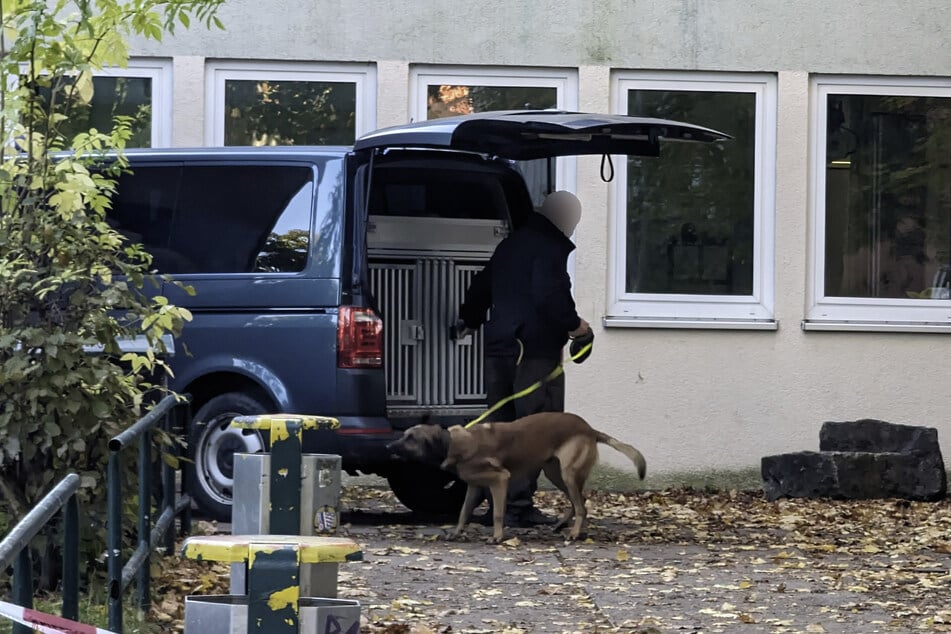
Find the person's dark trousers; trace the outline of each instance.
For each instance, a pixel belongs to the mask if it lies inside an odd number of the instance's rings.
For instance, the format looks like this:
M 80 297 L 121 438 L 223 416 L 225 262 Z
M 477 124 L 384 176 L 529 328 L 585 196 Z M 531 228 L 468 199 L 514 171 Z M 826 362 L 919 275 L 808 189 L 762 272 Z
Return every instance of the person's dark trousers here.
M 517 364 L 517 357 L 501 356 L 486 356 L 485 376 L 488 404 L 493 405 L 502 399 L 520 391 L 547 377 L 558 366 L 558 359 L 524 358 Z M 532 392 L 507 404 L 491 415 L 488 420 L 499 422 L 507 422 L 535 413 L 564 411 L 565 380 L 562 374 Z M 506 506 L 508 515 L 518 516 L 530 512 L 533 508 L 533 496 L 537 489 L 537 480 L 540 474 L 540 469 L 525 477 L 510 482 Z

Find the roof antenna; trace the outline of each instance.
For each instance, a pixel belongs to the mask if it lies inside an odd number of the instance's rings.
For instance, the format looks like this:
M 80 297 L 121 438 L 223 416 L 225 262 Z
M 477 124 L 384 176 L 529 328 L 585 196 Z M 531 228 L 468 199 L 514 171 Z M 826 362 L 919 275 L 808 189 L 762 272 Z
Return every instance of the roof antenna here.
M 609 154 L 606 153 L 602 155 L 601 166 L 601 179 L 607 183 L 613 181 L 614 175 L 614 169 L 613 162 Z M 608 170 L 606 177 L 606 166 Z

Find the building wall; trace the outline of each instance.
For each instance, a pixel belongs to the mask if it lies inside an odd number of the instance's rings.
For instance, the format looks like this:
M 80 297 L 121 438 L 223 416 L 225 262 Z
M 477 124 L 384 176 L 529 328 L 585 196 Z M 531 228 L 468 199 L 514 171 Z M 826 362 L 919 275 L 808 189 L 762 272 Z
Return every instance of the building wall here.
M 576 68 L 579 110 L 608 112 L 612 109 L 613 72 L 628 70 L 758 72 L 777 77 L 775 172 L 774 239 L 775 330 L 740 330 L 603 327 L 609 299 L 610 211 L 615 192 L 599 178 L 600 156 L 577 160 L 576 188 L 586 210 L 578 232 L 574 281 L 579 310 L 596 328 L 595 352 L 585 364 L 568 367 L 569 409 L 586 416 L 597 426 L 642 448 L 652 473 L 753 467 L 764 454 L 817 448 L 821 422 L 873 417 L 897 422 L 938 426 L 941 439 L 951 437 L 951 425 L 943 406 L 949 374 L 946 358 L 950 342 L 944 332 L 814 332 L 800 328 L 809 306 L 812 248 L 811 203 L 810 78 L 814 73 L 951 77 L 951 50 L 944 41 L 951 18 L 951 5 L 943 0 L 921 0 L 911 3 L 871 0 L 836 3 L 814 0 L 755 2 L 739 0 L 610 0 L 605 2 L 508 0 L 471 3 L 299 0 L 230 0 L 220 14 L 226 31 L 206 31 L 196 26 L 162 42 L 136 42 L 134 56 L 172 58 L 174 72 L 172 138 L 175 145 L 202 145 L 206 140 L 205 63 L 214 60 L 266 60 L 370 63 L 375 66 L 375 127 L 404 123 L 410 118 L 411 70 L 418 64 Z M 621 465 L 621 457 L 605 449 L 602 460 Z

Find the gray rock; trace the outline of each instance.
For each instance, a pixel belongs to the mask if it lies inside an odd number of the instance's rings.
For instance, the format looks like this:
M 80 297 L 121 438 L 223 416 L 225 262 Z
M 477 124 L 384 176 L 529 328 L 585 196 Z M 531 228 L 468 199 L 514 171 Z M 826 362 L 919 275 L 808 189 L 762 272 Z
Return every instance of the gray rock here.
M 763 457 L 761 463 L 764 492 L 768 500 L 774 500 L 783 497 L 804 497 L 808 498 L 833 497 L 837 487 L 835 466 L 830 455 L 812 451 L 805 451 Z
M 863 419 L 855 421 L 824 423 L 820 431 L 820 452 L 810 451 L 763 457 L 761 467 L 765 495 L 772 500 L 781 497 L 827 497 L 841 499 L 901 498 L 915 500 L 937 500 L 945 497 L 947 486 L 946 472 L 935 428 L 894 424 L 875 419 Z
M 862 419 L 857 421 L 841 422 L 824 422 L 820 431 L 820 451 L 891 453 L 907 453 L 922 456 L 932 455 L 941 458 L 937 429 L 929 427 L 894 424 L 874 419 Z

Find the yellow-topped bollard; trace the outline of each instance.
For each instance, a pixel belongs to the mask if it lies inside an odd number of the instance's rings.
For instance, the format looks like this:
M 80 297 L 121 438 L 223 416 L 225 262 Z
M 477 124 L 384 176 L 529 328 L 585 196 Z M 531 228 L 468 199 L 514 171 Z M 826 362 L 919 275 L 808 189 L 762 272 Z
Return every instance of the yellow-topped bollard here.
M 302 564 L 342 563 L 362 560 L 362 549 L 352 539 L 320 536 L 259 535 L 216 535 L 190 537 L 183 543 L 182 554 L 189 559 L 247 565 L 247 596 L 209 597 L 188 597 L 186 601 L 186 634 L 215 634 L 219 631 L 232 633 L 240 630 L 241 621 L 245 622 L 247 634 L 296 634 L 316 632 L 338 632 L 342 634 L 356 634 L 359 630 L 359 602 L 301 596 L 301 568 Z
M 348 538 L 312 536 L 260 535 L 213 535 L 188 537 L 181 548 L 183 556 L 192 560 L 232 563 L 248 562 L 250 566 L 258 547 L 264 550 L 288 546 L 293 546 L 298 550 L 300 563 L 343 563 L 362 560 L 362 551 L 357 543 Z
M 230 425 L 235 429 L 260 430 L 269 434 L 270 445 L 268 453 L 235 454 L 232 518 L 232 535 L 310 535 L 331 536 L 338 527 L 338 509 L 341 485 L 341 456 L 332 454 L 302 453 L 304 432 L 315 435 L 316 445 L 332 444 L 333 438 L 326 437 L 341 426 L 338 419 L 326 416 L 304 414 L 269 413 L 234 417 Z M 303 565 L 302 570 L 301 589 L 308 596 L 331 598 L 337 597 L 338 567 L 337 562 L 323 562 L 316 565 Z M 241 563 L 232 563 L 231 592 L 239 596 L 247 591 L 245 572 L 247 568 Z M 330 443 L 319 442 L 325 437 Z
M 339 420 L 332 417 L 309 415 L 285 414 L 268 414 L 264 415 L 251 415 L 234 417 L 230 426 L 238 428 L 269 430 L 273 433 L 288 434 L 287 428 L 289 424 L 298 424 L 302 430 L 337 430 L 340 426 Z
M 307 430 L 337 430 L 341 424 L 336 418 L 311 415 L 283 414 L 267 414 L 251 416 L 240 416 L 233 419 L 230 426 L 240 429 L 253 429 L 270 431 L 270 488 L 269 533 L 295 535 L 300 532 L 301 520 L 301 483 L 302 431 Z

